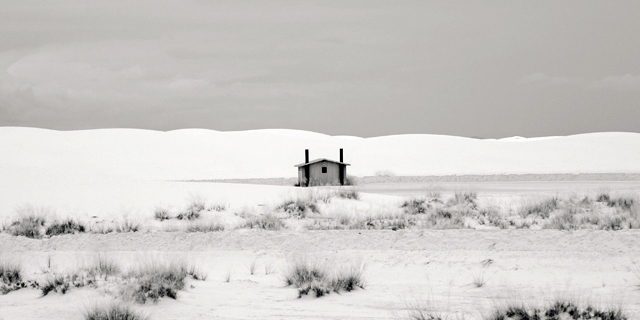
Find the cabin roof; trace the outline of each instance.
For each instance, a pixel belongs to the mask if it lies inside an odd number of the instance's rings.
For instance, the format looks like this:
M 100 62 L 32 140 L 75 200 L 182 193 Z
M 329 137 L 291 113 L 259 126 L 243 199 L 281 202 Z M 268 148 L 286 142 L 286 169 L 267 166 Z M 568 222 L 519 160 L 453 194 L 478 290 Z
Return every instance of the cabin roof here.
M 325 161 L 343 165 L 350 166 L 350 164 L 342 162 L 332 160 L 324 158 L 320 158 L 311 161 L 307 163 L 303 163 L 295 165 L 295 167 L 302 167 L 316 163 L 322 162 Z

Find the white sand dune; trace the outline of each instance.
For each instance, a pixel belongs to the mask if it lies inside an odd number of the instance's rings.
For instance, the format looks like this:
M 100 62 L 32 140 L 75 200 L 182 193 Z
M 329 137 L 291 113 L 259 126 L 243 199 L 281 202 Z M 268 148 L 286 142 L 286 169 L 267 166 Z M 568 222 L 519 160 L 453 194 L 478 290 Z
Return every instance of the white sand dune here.
M 490 139 L 483 140 L 449 136 L 420 134 L 398 135 L 370 138 L 336 137 L 305 131 L 276 129 L 228 132 L 199 129 L 188 129 L 165 132 L 133 129 L 112 129 L 69 131 L 57 131 L 31 128 L 1 127 L 0 135 L 0 175 L 23 174 L 79 176 L 119 177 L 166 180 L 296 177 L 294 165 L 304 160 L 303 149 L 310 149 L 311 158 L 338 158 L 338 148 L 345 148 L 345 161 L 352 164 L 348 172 L 355 176 L 371 175 L 380 170 L 390 171 L 398 175 L 440 175 L 558 173 L 640 173 L 640 133 L 593 133 L 562 137 Z

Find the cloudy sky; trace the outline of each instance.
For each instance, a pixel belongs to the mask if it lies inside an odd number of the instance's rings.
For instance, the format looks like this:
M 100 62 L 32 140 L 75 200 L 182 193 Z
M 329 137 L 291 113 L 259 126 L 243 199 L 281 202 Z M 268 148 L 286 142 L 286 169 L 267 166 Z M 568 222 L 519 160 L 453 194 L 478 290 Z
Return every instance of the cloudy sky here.
M 290 1 L 135 1 L 3 0 L 0 4 L 0 126 L 30 126 L 65 130 L 120 127 L 165 130 L 184 128 L 204 128 L 220 130 L 275 128 L 303 129 L 334 135 L 373 136 L 408 133 L 425 133 L 496 138 L 518 135 L 530 137 L 605 131 L 640 132 L 640 1 Z

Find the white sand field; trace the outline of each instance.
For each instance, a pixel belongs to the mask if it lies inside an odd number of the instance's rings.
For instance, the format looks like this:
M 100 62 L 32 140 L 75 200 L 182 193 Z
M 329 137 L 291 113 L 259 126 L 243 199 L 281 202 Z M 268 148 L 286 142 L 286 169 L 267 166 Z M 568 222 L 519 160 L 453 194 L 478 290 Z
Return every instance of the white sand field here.
M 30 239 L 0 232 L 0 258 L 5 261 L 21 261 L 26 279 L 42 279 L 72 270 L 99 253 L 111 257 L 125 268 L 151 257 L 190 261 L 209 274 L 205 281 L 191 279 L 175 300 L 163 297 L 158 304 L 134 305 L 154 319 L 379 319 L 402 318 L 408 304 L 423 303 L 437 312 L 478 320 L 497 304 L 513 300 L 543 303 L 561 296 L 597 305 L 622 307 L 631 319 L 640 319 L 640 230 L 626 226 L 620 230 L 542 230 L 489 227 L 467 222 L 462 230 L 307 230 L 307 224 L 348 215 L 357 219 L 378 214 L 401 214 L 400 204 L 410 196 L 439 191 L 446 202 L 457 191 L 475 190 L 478 208 L 497 207 L 505 219 L 519 219 L 517 211 L 526 202 L 553 196 L 593 197 L 601 191 L 636 199 L 640 193 L 640 181 L 496 181 L 367 183 L 357 187 L 362 197 L 358 200 L 337 198 L 317 203 L 320 212 L 304 219 L 287 218 L 275 208 L 286 199 L 329 191 L 325 188 L 300 188 L 268 185 L 195 182 L 187 180 L 235 179 L 296 177 L 294 165 L 304 160 L 304 148 L 310 149 L 311 158 L 337 158 L 338 148 L 344 148 L 350 175 L 371 176 L 380 171 L 405 176 L 610 173 L 620 175 L 640 173 L 640 133 L 598 133 L 550 138 L 485 140 L 431 135 L 403 135 L 371 138 L 335 137 L 295 130 L 262 130 L 239 132 L 221 132 L 195 129 L 166 132 L 125 129 L 112 129 L 63 132 L 43 129 L 0 127 L 0 222 L 5 230 L 29 208 L 44 213 L 49 221 L 71 217 L 91 227 L 134 220 L 142 226 L 139 232 L 98 234 L 93 232 Z M 353 259 L 365 262 L 366 289 L 298 299 L 296 289 L 285 285 L 281 277 L 288 258 L 302 255 L 328 260 L 332 265 Z M 82 319 L 81 309 L 97 301 L 117 299 L 118 295 L 103 288 L 83 287 L 42 297 L 39 290 L 27 288 L 0 295 L 0 319 Z M 183 211 L 196 198 L 209 205 L 224 204 L 224 210 L 204 210 L 200 220 L 223 224 L 227 231 L 186 233 L 183 220 L 155 221 L 155 208 L 165 208 L 173 216 Z M 245 220 L 274 212 L 286 223 L 281 231 L 239 228 Z M 618 214 L 618 210 L 591 199 L 590 208 Z M 255 260 L 260 265 L 255 275 L 249 274 L 248 265 Z M 632 227 L 637 220 L 632 207 L 626 217 Z M 484 278 L 486 283 L 476 288 L 473 279 Z M 265 275 L 265 265 L 271 265 L 276 272 Z M 53 270 L 44 270 L 50 256 Z M 230 272 L 230 283 L 223 279 Z

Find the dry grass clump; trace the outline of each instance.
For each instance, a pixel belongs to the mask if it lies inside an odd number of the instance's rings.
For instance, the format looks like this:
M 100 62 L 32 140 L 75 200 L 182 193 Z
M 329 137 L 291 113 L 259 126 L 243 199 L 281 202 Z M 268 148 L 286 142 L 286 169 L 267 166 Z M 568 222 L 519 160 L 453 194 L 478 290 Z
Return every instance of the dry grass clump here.
M 186 231 L 189 232 L 211 232 L 224 231 L 225 229 L 225 225 L 217 221 L 210 221 L 208 222 L 198 222 L 190 223 L 187 227 Z
M 18 290 L 27 286 L 25 282 L 22 277 L 22 267 L 20 263 L 16 262 L 11 262 L 3 260 L 0 263 L 0 294 L 6 294 L 12 291 Z
M 269 213 L 263 215 L 251 217 L 246 220 L 242 227 L 252 229 L 260 229 L 276 231 L 285 228 L 284 223 L 274 214 Z
M 31 205 L 25 205 L 20 207 L 16 210 L 17 218 L 11 221 L 8 230 L 13 236 L 23 236 L 34 239 L 38 239 L 42 238 L 45 224 L 47 220 L 46 216 L 50 215 L 50 211 L 48 208 L 40 207 L 35 207 Z
M 189 269 L 186 264 L 178 261 L 173 261 L 169 263 L 163 263 L 159 261 L 153 261 L 144 263 L 129 271 L 124 277 L 127 283 L 120 293 L 128 300 L 143 304 L 149 301 L 157 303 L 160 298 L 167 297 L 177 300 L 178 291 L 184 289 L 186 284 L 185 279 L 189 273 Z
M 360 195 L 359 191 L 355 188 L 340 188 L 335 192 L 335 196 L 346 199 L 358 200 L 360 199 Z
M 426 198 L 420 197 L 413 197 L 403 201 L 400 206 L 406 214 L 414 215 L 415 214 L 425 214 L 427 211 L 431 207 Z
M 95 285 L 95 278 L 90 275 L 84 270 L 79 270 L 69 274 L 58 274 L 50 276 L 40 287 L 41 292 L 43 297 L 52 292 L 64 294 L 72 288 L 78 288 L 90 285 Z
M 571 319 L 576 320 L 627 320 L 629 319 L 620 308 L 607 308 L 601 309 L 589 305 L 585 307 L 580 306 L 573 302 L 565 300 L 557 300 L 544 308 L 528 306 L 522 303 L 512 303 L 494 310 L 489 315 L 484 317 L 484 320 L 504 320 L 509 319 L 532 320 L 542 319 L 551 320 Z
M 122 270 L 120 266 L 115 259 L 108 257 L 104 255 L 98 255 L 93 259 L 92 263 L 85 267 L 89 274 L 98 277 L 106 279 L 111 276 L 117 276 L 121 274 Z
M 475 209 L 477 208 L 476 199 L 477 201 L 477 192 L 473 191 L 466 191 L 464 192 L 460 191 L 456 191 L 452 197 L 447 202 L 447 206 L 465 205 Z
M 149 318 L 143 315 L 139 312 L 135 311 L 130 305 L 120 302 L 114 301 L 107 304 L 96 304 L 84 310 L 82 315 L 84 320 L 146 320 Z
M 518 212 L 523 219 L 531 215 L 537 216 L 543 219 L 549 218 L 550 214 L 554 211 L 560 208 L 560 199 L 556 196 L 546 199 L 539 202 L 526 204 L 522 206 Z
M 171 216 L 168 209 L 161 207 L 156 207 L 154 211 L 154 218 L 157 220 L 162 221 L 171 219 Z
M 316 298 L 334 292 L 339 293 L 342 291 L 350 292 L 358 288 L 364 289 L 365 285 L 364 275 L 365 265 L 361 262 L 352 262 L 344 265 L 331 268 L 325 263 L 304 258 L 298 258 L 289 261 L 287 266 L 283 273 L 284 281 L 286 285 L 298 288 L 299 299 L 304 295 L 313 294 Z
M 71 218 L 67 218 L 66 220 L 59 221 L 55 221 L 47 227 L 46 232 L 46 236 L 51 236 L 69 234 L 81 233 L 85 232 L 87 228 L 82 223 Z
M 314 201 L 309 197 L 297 197 L 299 198 L 286 200 L 275 208 L 278 210 L 287 213 L 292 217 L 299 218 L 299 219 L 304 218 L 310 213 L 319 213 L 318 207 Z
M 126 218 L 121 221 L 116 225 L 115 230 L 116 231 L 120 233 L 134 232 L 138 232 L 142 229 L 142 225 L 140 221 L 136 219 L 130 219 Z

